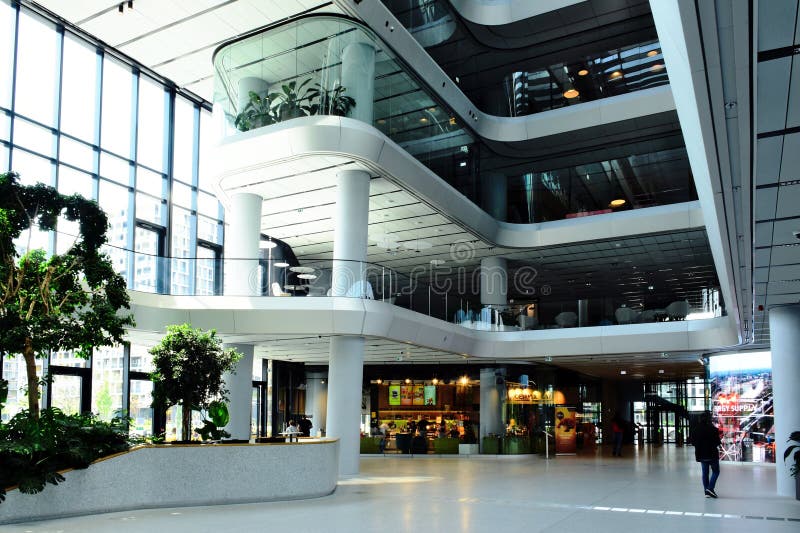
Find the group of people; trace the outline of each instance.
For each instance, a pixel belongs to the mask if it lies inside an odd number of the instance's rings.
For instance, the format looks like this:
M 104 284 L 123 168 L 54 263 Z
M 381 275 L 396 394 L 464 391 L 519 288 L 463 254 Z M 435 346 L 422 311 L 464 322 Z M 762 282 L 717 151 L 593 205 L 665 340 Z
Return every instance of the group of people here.
M 313 426 L 312 422 L 304 415 L 301 415 L 299 420 L 296 424 L 293 419 L 289 420 L 286 428 L 285 433 L 290 434 L 298 434 L 305 437 L 309 437 L 311 429 Z

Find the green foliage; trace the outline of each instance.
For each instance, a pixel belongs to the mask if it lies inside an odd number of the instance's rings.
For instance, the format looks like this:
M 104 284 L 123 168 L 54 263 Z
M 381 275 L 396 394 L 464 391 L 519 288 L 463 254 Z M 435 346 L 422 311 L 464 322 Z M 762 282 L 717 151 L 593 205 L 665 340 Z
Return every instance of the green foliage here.
M 272 102 L 276 113 L 280 120 L 285 120 L 310 114 L 310 102 L 311 98 L 310 89 L 306 89 L 306 85 L 311 82 L 311 78 L 307 78 L 298 85 L 296 79 L 290 82 L 281 86 L 281 92 L 272 93 L 268 96 Z
M 0 173 L 0 352 L 24 355 L 27 366 L 31 416 L 38 414 L 38 390 L 35 386 L 35 375 L 31 375 L 34 357 L 43 357 L 49 350 L 75 350 L 77 356 L 88 357 L 94 347 L 121 342 L 126 327 L 133 324 L 132 316 L 118 314 L 119 309 L 129 309 L 129 299 L 124 278 L 115 272 L 109 258 L 99 250 L 106 241 L 107 217 L 97 203 L 76 195 L 66 196 L 51 187 L 40 184 L 29 186 L 19 185 L 16 172 Z M 25 231 L 37 226 L 39 230 L 55 230 L 59 217 L 79 223 L 80 234 L 66 253 L 49 256 L 42 250 L 29 250 L 20 257 L 13 242 Z
M 183 413 L 182 432 L 182 440 L 190 440 L 191 430 L 191 410 L 196 409 L 208 409 L 211 401 L 217 398 L 227 400 L 227 392 L 222 379 L 224 373 L 233 371 L 241 355 L 233 349 L 223 350 L 221 341 L 214 330 L 206 331 L 194 329 L 188 324 L 168 326 L 166 335 L 159 344 L 151 349 L 155 371 L 150 376 L 154 383 L 153 396 L 153 408 L 165 409 L 173 405 L 181 405 Z
M 210 419 L 203 419 L 204 426 L 196 431 L 203 440 L 220 440 L 231 436 L 230 433 L 220 429 L 228 424 L 230 420 L 229 412 L 226 403 L 219 401 L 212 401 L 209 405 L 206 411 Z
M 112 412 L 113 400 L 109 388 L 109 383 L 104 381 L 97 394 L 96 404 L 97 406 L 97 414 L 100 419 L 107 420 L 111 418 Z
M 9 382 L 1 377 L 0 380 L 0 410 L 3 409 L 8 398 L 9 386 Z
M 309 114 L 314 115 L 320 114 L 325 115 L 346 116 L 349 111 L 357 105 L 353 97 L 343 95 L 347 89 L 336 83 L 332 89 L 328 90 L 324 89 L 320 84 L 315 84 L 315 87 L 310 89 L 308 92 L 311 100 L 317 100 L 309 107 Z
M 276 123 L 278 120 L 275 112 L 272 108 L 272 104 L 269 94 L 262 97 L 250 90 L 248 102 L 243 109 L 235 118 L 234 123 L 235 127 L 241 131 L 245 131 Z
M 800 431 L 793 431 L 790 435 L 786 442 L 793 442 L 797 443 L 787 447 L 784 453 L 784 462 L 792 455 L 794 462 L 790 469 L 790 472 L 793 477 L 797 476 L 800 469 Z
M 5 490 L 16 485 L 22 493 L 33 494 L 43 491 L 47 483 L 55 485 L 66 480 L 58 471 L 70 468 L 86 468 L 94 461 L 102 457 L 127 450 L 140 440 L 128 436 L 129 420 L 120 416 L 108 422 L 100 421 L 92 415 L 65 414 L 56 408 L 44 409 L 39 418 L 32 417 L 28 411 L 21 411 L 6 424 L 0 425 L 0 501 L 5 500 Z

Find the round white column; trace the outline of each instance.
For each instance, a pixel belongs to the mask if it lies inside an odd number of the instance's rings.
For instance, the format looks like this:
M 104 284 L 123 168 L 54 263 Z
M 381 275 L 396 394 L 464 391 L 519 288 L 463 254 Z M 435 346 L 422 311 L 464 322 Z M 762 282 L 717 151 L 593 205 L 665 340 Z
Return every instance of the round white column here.
M 250 100 L 249 92 L 254 92 L 263 98 L 267 94 L 269 87 L 268 83 L 263 79 L 255 77 L 246 77 L 239 80 L 238 85 L 238 112 L 242 112 Z
M 783 458 L 784 450 L 790 445 L 787 440 L 792 431 L 800 431 L 800 411 L 797 407 L 798 385 L 800 381 L 800 355 L 798 351 L 800 344 L 800 304 L 772 308 L 769 312 L 770 335 L 772 366 L 774 416 L 776 453 L 776 469 L 777 491 L 780 496 L 795 496 L 795 481 L 790 474 L 790 467 L 793 463 L 791 457 L 784 462 Z
M 498 307 L 503 307 L 507 305 L 508 278 L 507 269 L 507 262 L 505 258 L 499 257 L 486 257 L 481 260 L 480 285 L 481 305 L 490 305 Z
M 340 438 L 339 475 L 353 475 L 359 472 L 361 398 L 362 390 L 364 347 L 364 337 L 342 336 L 331 338 L 329 363 L 326 426 L 326 437 Z M 337 176 L 338 180 L 334 216 L 334 261 L 332 277 L 332 296 L 364 297 L 365 290 L 363 261 L 366 257 L 370 175 L 363 171 L 342 171 Z
M 498 384 L 498 378 L 502 378 L 503 371 L 493 368 L 480 369 L 480 439 L 488 434 L 503 435 L 504 431 L 502 412 L 504 388 L 504 384 Z
M 342 50 L 341 84 L 345 89 L 344 95 L 354 98 L 356 105 L 349 112 L 348 116 L 372 125 L 373 119 L 374 86 L 375 74 L 375 49 L 370 43 L 357 42 L 348 45 Z
M 327 398 L 327 420 L 326 437 L 340 439 L 339 475 L 353 475 L 359 473 L 360 435 L 360 423 L 364 350 L 364 338 L 352 336 L 331 337 L 330 346 L 329 382 Z
M 483 209 L 494 218 L 500 221 L 506 221 L 508 208 L 508 192 L 507 179 L 505 175 L 494 172 L 482 174 L 482 184 L 481 188 L 484 192 L 483 197 Z
M 231 196 L 231 207 L 226 213 L 226 220 L 230 223 L 226 232 L 225 247 L 225 261 L 224 294 L 233 296 L 260 295 L 260 286 L 258 262 L 262 200 L 260 195 L 248 193 L 239 193 Z
M 252 405 L 254 345 L 244 344 L 225 344 L 224 348 L 233 348 L 244 356 L 239 361 L 234 373 L 225 373 L 223 379 L 229 391 L 228 407 L 230 418 L 225 430 L 231 434 L 230 439 L 249 440 L 251 435 L 251 415 Z
M 327 383 L 327 373 L 321 372 L 306 372 L 306 413 L 311 415 L 312 429 L 311 436 L 324 435 L 326 431 L 327 399 L 328 390 Z

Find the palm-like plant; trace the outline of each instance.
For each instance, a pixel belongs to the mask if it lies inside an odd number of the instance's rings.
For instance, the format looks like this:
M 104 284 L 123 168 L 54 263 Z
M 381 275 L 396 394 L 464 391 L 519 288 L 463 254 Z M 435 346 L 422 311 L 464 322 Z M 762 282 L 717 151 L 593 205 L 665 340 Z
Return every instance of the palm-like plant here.
M 793 454 L 794 464 L 790 467 L 790 472 L 793 477 L 797 476 L 800 468 L 800 431 L 793 431 L 790 435 L 786 442 L 796 442 L 787 448 L 784 453 L 784 462 Z
M 244 107 L 240 113 L 235 118 L 234 123 L 235 127 L 241 131 L 246 131 L 275 123 L 277 120 L 275 113 L 272 107 L 271 95 L 266 95 L 263 97 L 250 90 L 248 103 Z
M 346 116 L 349 111 L 357 105 L 353 97 L 344 95 L 346 88 L 342 86 L 337 82 L 332 89 L 328 90 L 323 88 L 320 84 L 315 84 L 316 87 L 309 89 L 310 98 L 317 101 L 310 106 L 310 114 L 314 115 L 318 114 L 325 115 Z
M 310 114 L 310 103 L 311 97 L 309 89 L 306 89 L 306 85 L 311 82 L 311 78 L 306 78 L 298 86 L 297 79 L 281 86 L 281 92 L 278 92 L 269 94 L 269 98 L 272 102 L 273 109 L 280 121 L 291 119 Z

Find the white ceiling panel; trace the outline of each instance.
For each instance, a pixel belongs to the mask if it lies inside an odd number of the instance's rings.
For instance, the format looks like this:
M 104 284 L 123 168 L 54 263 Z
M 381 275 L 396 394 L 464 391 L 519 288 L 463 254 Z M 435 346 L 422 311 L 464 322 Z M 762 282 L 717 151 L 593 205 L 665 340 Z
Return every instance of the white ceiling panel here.
M 757 79 L 758 96 L 757 132 L 760 133 L 779 130 L 785 127 L 789 80 L 791 65 L 791 58 L 786 57 L 759 63 Z
M 791 46 L 795 35 L 795 21 L 797 17 L 798 0 L 760 0 L 758 4 L 758 16 L 759 26 L 763 28 L 769 28 L 769 31 L 758 31 L 758 50 L 762 51 Z
M 771 248 L 771 261 L 773 265 L 785 265 L 789 264 L 800 265 L 800 241 L 796 244 L 785 246 L 776 246 Z M 762 250 L 757 250 L 758 252 Z
M 793 58 L 792 74 L 791 77 L 789 95 L 786 125 L 787 128 L 795 127 L 800 125 L 800 60 L 796 54 Z
M 798 179 L 798 168 L 800 168 L 800 133 L 795 133 L 784 136 L 784 144 L 782 152 L 780 177 L 781 181 L 795 180 Z
M 778 181 L 780 172 L 783 146 L 783 136 L 762 138 L 757 140 L 757 160 L 756 185 L 761 185 L 773 183 Z
M 755 216 L 756 220 L 769 220 L 775 218 L 776 206 L 779 187 L 770 187 L 770 188 L 758 189 L 755 196 Z
M 778 198 L 776 216 L 777 218 L 800 217 L 800 185 L 785 185 L 778 188 Z M 797 229 L 800 230 L 800 219 L 797 222 Z

